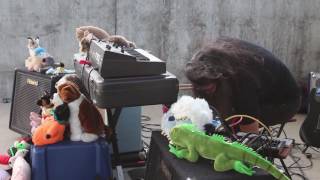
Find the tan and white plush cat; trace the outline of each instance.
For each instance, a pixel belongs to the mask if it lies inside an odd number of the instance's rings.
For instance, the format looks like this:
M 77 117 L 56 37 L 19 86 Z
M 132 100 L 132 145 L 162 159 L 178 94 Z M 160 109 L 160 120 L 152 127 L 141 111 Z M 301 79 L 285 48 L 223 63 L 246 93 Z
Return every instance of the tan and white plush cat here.
M 40 47 L 39 41 L 39 37 L 34 38 L 30 37 L 28 37 L 28 45 L 27 45 L 29 52 L 29 56 L 25 61 L 25 67 L 30 71 L 35 71 L 39 72 L 41 68 L 48 66 L 52 66 L 54 64 L 54 60 L 47 52 L 44 48 Z
M 95 37 L 100 40 L 104 41 L 108 41 L 118 45 L 119 46 L 127 47 L 131 47 L 135 48 L 136 47 L 134 43 L 128 40 L 124 37 L 120 35 L 110 35 L 109 33 L 102 29 L 98 27 L 92 26 L 82 26 L 77 28 L 76 29 L 76 37 L 79 42 L 80 52 L 88 52 L 90 45 L 90 41 Z

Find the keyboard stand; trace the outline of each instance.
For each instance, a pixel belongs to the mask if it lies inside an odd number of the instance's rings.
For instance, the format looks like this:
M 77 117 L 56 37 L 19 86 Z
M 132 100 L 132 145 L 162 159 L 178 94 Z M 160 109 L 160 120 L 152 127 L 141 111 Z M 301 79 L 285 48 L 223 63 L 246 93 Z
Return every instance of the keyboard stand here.
M 119 180 L 124 180 L 123 170 L 122 167 L 119 152 L 118 143 L 117 138 L 116 127 L 121 111 L 122 108 L 115 108 L 113 113 L 112 108 L 108 108 L 106 109 L 107 113 L 108 124 L 111 129 L 111 140 L 113 151 L 113 155 L 116 168 L 116 179 Z

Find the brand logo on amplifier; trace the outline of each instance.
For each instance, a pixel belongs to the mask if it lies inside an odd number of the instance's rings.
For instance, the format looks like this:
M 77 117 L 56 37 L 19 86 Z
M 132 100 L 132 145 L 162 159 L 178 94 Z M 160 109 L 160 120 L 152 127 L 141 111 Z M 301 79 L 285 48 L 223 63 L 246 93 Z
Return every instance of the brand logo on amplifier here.
M 28 78 L 26 82 L 27 84 L 35 86 L 38 86 L 38 81 L 31 79 Z
M 94 54 L 96 60 L 98 64 L 101 64 L 102 60 L 102 58 L 100 54 L 96 52 Z

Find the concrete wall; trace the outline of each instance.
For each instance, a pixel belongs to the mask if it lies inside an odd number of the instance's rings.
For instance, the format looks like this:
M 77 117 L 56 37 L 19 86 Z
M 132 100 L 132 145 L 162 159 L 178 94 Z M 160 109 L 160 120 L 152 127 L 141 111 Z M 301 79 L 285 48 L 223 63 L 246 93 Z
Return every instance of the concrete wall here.
M 178 76 L 182 83 L 186 81 L 182 71 L 185 63 L 199 47 L 203 43 L 221 35 L 241 38 L 261 45 L 270 50 L 284 61 L 298 80 L 305 78 L 309 71 L 320 71 L 320 11 L 320 0 L 314 0 L 227 0 L 107 0 L 94 0 L 90 1 L 80 0 L 70 1 L 52 0 L 48 1 L 40 0 L 19 0 L 15 1 L 0 1 L 0 32 L 2 55 L 0 59 L 0 98 L 10 96 L 12 85 L 14 67 L 22 67 L 27 54 L 26 37 L 32 35 L 40 35 L 43 47 L 47 48 L 53 56 L 71 66 L 72 54 L 77 51 L 78 47 L 74 37 L 74 31 L 75 27 L 86 24 L 99 26 L 110 32 L 124 35 L 129 39 L 135 41 L 138 46 L 149 50 L 154 54 L 167 62 L 167 69 Z
M 0 59 L 0 100 L 4 97 L 11 97 L 13 77 L 13 71 L 15 67 L 24 67 L 24 60 L 28 57 L 27 40 L 27 36 L 39 36 L 41 46 L 47 49 L 50 54 L 54 56 L 56 60 L 65 62 L 71 68 L 73 53 L 78 51 L 78 45 L 75 38 L 75 28 L 82 25 L 91 24 L 102 27 L 114 34 L 115 28 L 115 0 L 110 1 L 102 0 L 75 0 L 71 1 L 59 0 L 17 0 L 15 1 L 0 1 L 0 40 L 1 38 L 0 48 L 2 51 Z

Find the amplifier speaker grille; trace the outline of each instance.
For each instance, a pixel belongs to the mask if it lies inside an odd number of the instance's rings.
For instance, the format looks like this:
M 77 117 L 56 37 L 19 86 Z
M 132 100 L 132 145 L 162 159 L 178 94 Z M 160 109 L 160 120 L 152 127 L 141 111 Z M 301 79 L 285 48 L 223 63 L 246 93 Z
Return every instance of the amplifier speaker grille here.
M 49 76 L 44 74 L 33 72 L 29 72 L 25 70 L 17 69 L 15 73 L 12 102 L 11 108 L 10 121 L 9 128 L 14 131 L 26 135 L 30 135 L 30 129 L 31 129 L 29 117 L 30 112 L 39 112 L 40 108 L 35 102 L 43 95 L 44 91 L 48 91 L 52 95 L 55 91 L 54 84 L 55 86 L 56 81 L 61 78 L 57 76 Z

